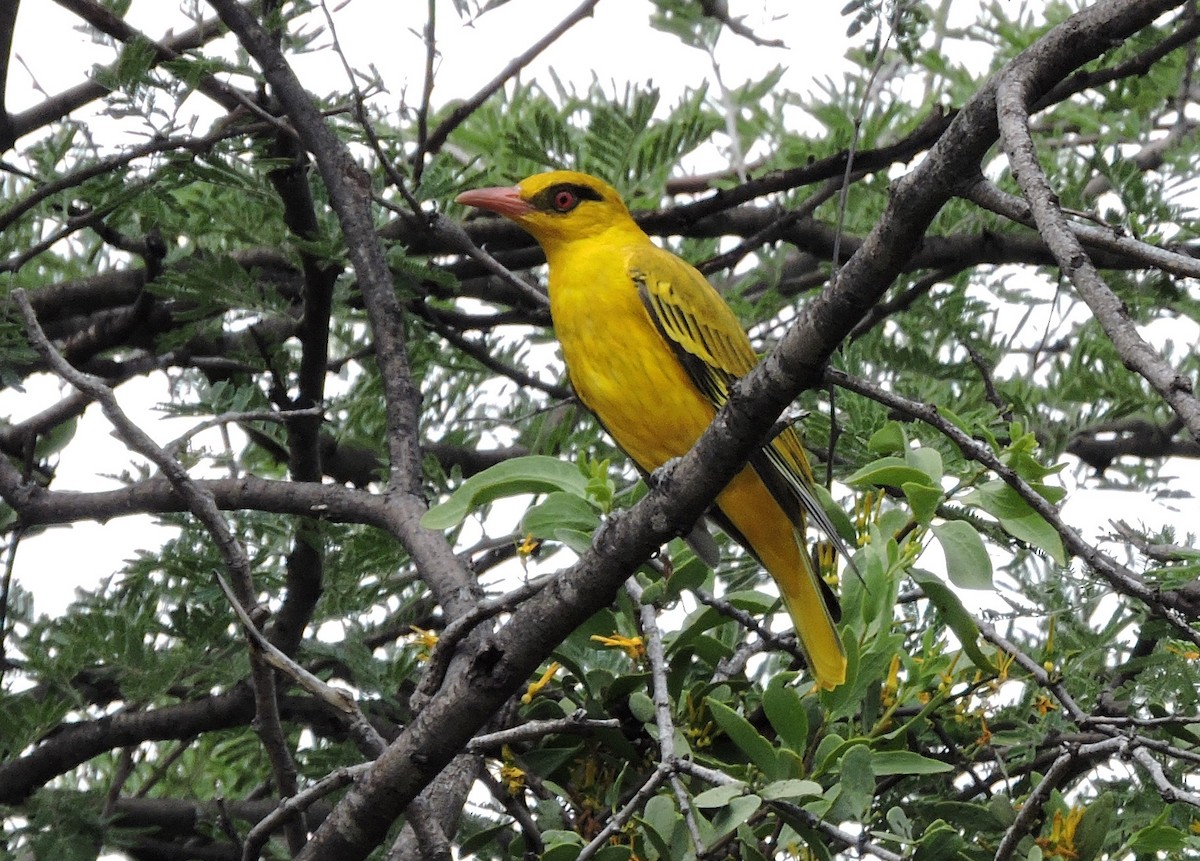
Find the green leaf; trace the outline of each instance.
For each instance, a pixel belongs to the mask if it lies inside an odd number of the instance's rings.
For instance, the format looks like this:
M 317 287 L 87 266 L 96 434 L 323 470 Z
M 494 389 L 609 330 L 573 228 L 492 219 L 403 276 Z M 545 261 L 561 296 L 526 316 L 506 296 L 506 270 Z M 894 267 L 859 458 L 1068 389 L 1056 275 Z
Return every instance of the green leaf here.
M 795 778 L 770 782 L 757 793 L 765 800 L 790 800 L 823 795 L 823 787 L 815 781 Z
M 979 507 L 996 518 L 1010 535 L 1043 550 L 1059 565 L 1066 565 L 1066 557 L 1061 538 L 1054 528 L 1008 485 L 998 479 L 978 487 L 964 498 L 965 503 Z M 1051 492 L 1052 488 L 1035 488 Z M 1060 493 L 1061 489 L 1052 489 Z
M 906 450 L 905 455 L 905 463 L 919 470 L 928 477 L 930 483 L 937 485 L 941 480 L 944 474 L 944 468 L 941 455 L 936 449 L 923 447 Z
M 1182 850 L 1186 844 L 1186 834 L 1181 830 L 1163 823 L 1158 822 L 1138 830 L 1130 838 L 1128 847 L 1131 852 L 1139 854 L 1167 853 L 1168 856 L 1177 856 Z
M 491 845 L 500 834 L 509 830 L 511 825 L 507 822 L 503 822 L 498 825 L 483 829 L 463 840 L 459 850 L 464 857 L 471 857 L 474 853 Z M 577 847 L 576 855 L 578 851 L 581 847 Z
M 999 819 L 991 808 L 985 805 L 954 801 L 937 801 L 921 809 L 925 817 L 941 819 L 953 824 L 960 832 L 967 833 L 974 831 L 1000 831 L 1008 824 Z
M 564 528 L 554 529 L 553 539 L 580 555 L 584 553 L 591 547 L 592 537 L 590 533 Z
M 577 494 L 560 491 L 551 492 L 539 503 L 528 510 L 522 518 L 521 527 L 522 534 L 530 534 L 539 539 L 554 539 L 558 531 L 564 529 L 576 532 L 588 533 L 594 530 L 599 523 L 599 515 L 595 508 Z
M 1112 828 L 1115 806 L 1115 794 L 1107 790 L 1087 806 L 1075 832 L 1074 848 L 1076 853 L 1076 861 L 1093 861 L 1101 850 Z
M 904 482 L 901 487 L 912 510 L 914 519 L 919 523 L 926 524 L 930 522 L 943 498 L 944 494 L 940 487 L 910 482 Z
M 469 478 L 443 502 L 429 510 L 422 518 L 421 523 L 425 528 L 439 531 L 454 527 L 462 523 L 471 511 L 497 499 L 522 494 L 546 493 L 561 491 L 585 498 L 587 481 L 577 467 L 561 459 L 545 456 L 532 455 L 502 462 Z
M 668 853 L 672 835 L 677 823 L 682 821 L 681 815 L 677 812 L 674 801 L 667 795 L 654 795 L 647 802 L 640 817 L 643 825 L 647 830 L 648 836 L 657 837 L 656 847 L 662 856 Z
M 707 704 L 715 722 L 729 737 L 740 750 L 768 777 L 776 777 L 777 759 L 775 748 L 746 719 L 728 706 L 716 700 L 708 699 Z
M 996 674 L 997 670 L 981 649 L 979 642 L 979 630 L 974 620 L 951 589 L 932 573 L 921 569 L 914 568 L 909 571 L 909 576 L 920 586 L 929 600 L 938 610 L 943 620 L 951 629 L 959 640 L 968 656 L 977 667 L 990 675 Z
M 846 820 L 861 820 L 873 801 L 875 790 L 875 777 L 872 767 L 872 752 L 865 744 L 854 744 L 845 751 L 836 769 L 840 777 L 836 799 L 826 818 L 836 821 Z
M 632 856 L 632 847 L 625 845 L 609 845 L 601 849 L 593 856 L 596 861 L 628 861 Z
M 700 793 L 693 798 L 693 803 L 703 809 L 717 808 L 725 806 L 733 799 L 746 793 L 748 787 L 740 783 L 730 784 L 717 786 Z
M 804 753 L 806 747 L 809 728 L 807 715 L 801 698 L 797 691 L 782 680 L 780 676 L 775 676 L 763 692 L 762 703 L 765 714 L 786 747 L 800 754 Z
M 872 771 L 876 776 L 897 775 L 937 774 L 954 771 L 954 767 L 948 763 L 926 757 L 911 751 L 904 750 L 872 751 L 871 761 Z
M 34 457 L 40 461 L 59 453 L 71 442 L 75 435 L 78 424 L 78 418 L 72 418 L 54 425 L 47 432 L 38 436 L 34 451 Z
M 914 861 L 968 861 L 969 856 L 965 854 L 967 846 L 959 832 L 942 820 L 936 820 L 923 832 L 912 857 Z
M 542 835 L 547 842 L 547 848 L 541 856 L 541 861 L 574 861 L 583 849 L 582 845 L 578 843 L 559 842 L 551 844 L 546 832 Z
M 643 691 L 638 690 L 632 693 L 629 698 L 629 707 L 635 718 L 644 723 L 652 723 L 655 719 L 655 706 L 652 698 Z
M 973 525 L 965 521 L 955 520 L 932 525 L 931 529 L 941 546 L 946 560 L 947 573 L 952 583 L 962 588 L 983 589 L 993 589 L 993 570 L 991 561 L 981 537 Z
M 752 794 L 741 796 L 731 799 L 729 803 L 720 809 L 711 822 L 716 836 L 720 837 L 732 831 L 745 822 L 758 810 L 762 803 L 762 799 L 757 795 Z
M 902 425 L 895 421 L 889 421 L 872 434 L 867 445 L 869 451 L 876 454 L 888 454 L 905 451 L 908 444 Z
M 681 541 L 673 541 L 671 557 L 673 566 L 670 576 L 661 581 L 665 587 L 663 598 L 666 601 L 675 601 L 685 592 L 690 592 L 701 587 L 708 577 L 709 569 L 699 557 Z
M 929 477 L 925 472 L 910 465 L 899 457 L 885 457 L 864 466 L 844 480 L 851 487 L 892 486 L 898 487 L 907 481 L 922 485 L 929 485 Z

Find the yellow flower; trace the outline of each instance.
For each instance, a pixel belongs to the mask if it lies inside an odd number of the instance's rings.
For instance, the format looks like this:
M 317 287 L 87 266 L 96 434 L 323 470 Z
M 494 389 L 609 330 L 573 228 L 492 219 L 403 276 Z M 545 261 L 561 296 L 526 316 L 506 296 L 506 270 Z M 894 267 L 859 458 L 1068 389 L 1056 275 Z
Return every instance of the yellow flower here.
M 981 733 L 975 744 L 980 747 L 984 747 L 990 743 L 992 736 L 990 729 L 987 724 L 986 715 L 980 714 Z
M 1055 811 L 1050 836 L 1036 839 L 1035 843 L 1042 848 L 1047 858 L 1057 857 L 1068 860 L 1078 858 L 1074 843 L 1075 833 L 1085 811 L 1083 807 L 1077 807 L 1073 806 L 1065 817 L 1060 809 Z
M 516 547 L 516 553 L 523 567 L 527 564 L 528 559 L 532 557 L 535 558 L 543 543 L 540 539 L 536 539 L 530 532 Z
M 839 585 L 838 564 L 838 552 L 836 547 L 831 541 L 823 540 L 817 542 L 815 546 L 818 568 L 820 575 L 825 582 L 836 590 Z
M 529 684 L 526 693 L 522 696 L 521 701 L 524 705 L 530 703 L 535 696 L 550 682 L 557 671 L 562 668 L 558 662 L 552 662 L 546 670 L 538 680 Z
M 689 692 L 686 701 L 686 717 L 687 725 L 683 730 L 693 748 L 698 750 L 712 745 L 713 737 L 717 728 L 712 720 L 704 721 L 705 713 L 703 703 L 697 704 Z
M 870 542 L 870 524 L 877 521 L 882 505 L 883 493 L 866 492 L 856 499 L 854 511 L 854 524 L 858 546 L 864 546 Z
M 881 695 L 881 699 L 882 705 L 886 708 L 894 705 L 896 701 L 899 683 L 899 679 L 900 659 L 898 654 L 893 656 L 890 664 L 888 674 Z
M 508 745 L 503 745 L 501 751 L 502 763 L 500 771 L 501 780 L 510 795 L 518 795 L 523 791 L 525 784 L 525 772 L 515 764 L 515 758 Z
M 1033 706 L 1040 716 L 1045 716 L 1048 712 L 1057 709 L 1056 704 L 1047 696 L 1043 694 L 1038 696 L 1034 701 Z
M 420 661 L 427 661 L 439 638 L 435 631 L 420 628 L 416 626 L 410 626 L 410 630 L 416 634 L 416 641 L 421 647 L 421 651 L 418 652 L 417 659 Z
M 997 657 L 997 665 L 999 672 L 997 678 L 997 682 L 1002 683 L 1008 679 L 1010 669 L 1015 660 L 1015 655 L 1004 653 L 1000 653 Z
M 1194 661 L 1200 659 L 1200 651 L 1193 649 L 1184 650 L 1168 643 L 1165 648 L 1170 652 L 1180 656 L 1187 660 Z
M 606 647 L 622 649 L 632 660 L 638 661 L 645 656 L 645 647 L 641 636 L 627 637 L 615 632 L 612 636 L 592 635 L 590 640 L 601 644 Z

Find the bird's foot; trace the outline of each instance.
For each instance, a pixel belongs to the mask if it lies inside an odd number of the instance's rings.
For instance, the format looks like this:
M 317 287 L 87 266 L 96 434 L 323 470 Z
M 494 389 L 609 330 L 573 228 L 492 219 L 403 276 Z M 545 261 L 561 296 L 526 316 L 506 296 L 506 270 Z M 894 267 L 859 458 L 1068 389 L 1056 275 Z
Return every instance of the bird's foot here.
M 669 488 L 671 477 L 682 458 L 675 457 L 668 460 L 659 467 L 651 472 L 646 479 L 648 486 L 652 489 L 665 491 Z

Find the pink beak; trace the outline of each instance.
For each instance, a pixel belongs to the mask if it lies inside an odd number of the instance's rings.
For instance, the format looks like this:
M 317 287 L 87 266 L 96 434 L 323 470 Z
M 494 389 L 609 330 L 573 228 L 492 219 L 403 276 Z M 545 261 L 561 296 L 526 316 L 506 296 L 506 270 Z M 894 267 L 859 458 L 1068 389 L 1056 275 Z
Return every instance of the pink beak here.
M 519 185 L 509 187 L 491 187 L 470 190 L 462 193 L 456 197 L 456 202 L 497 213 L 512 218 L 520 218 L 533 212 L 535 208 L 521 198 Z

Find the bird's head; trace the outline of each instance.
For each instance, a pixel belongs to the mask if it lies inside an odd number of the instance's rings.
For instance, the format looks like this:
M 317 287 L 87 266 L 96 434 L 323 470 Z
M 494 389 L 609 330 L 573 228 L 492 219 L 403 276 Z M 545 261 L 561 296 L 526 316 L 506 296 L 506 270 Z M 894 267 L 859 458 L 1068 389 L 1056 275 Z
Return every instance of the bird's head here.
M 616 190 L 602 180 L 584 173 L 569 171 L 555 171 L 531 176 L 514 186 L 473 189 L 457 196 L 456 202 L 498 213 L 516 222 L 531 234 L 548 252 L 552 247 L 596 236 L 610 230 L 629 230 L 640 231 Z

